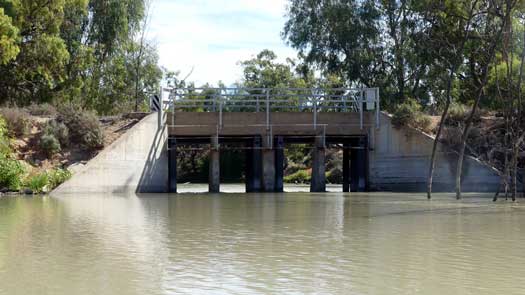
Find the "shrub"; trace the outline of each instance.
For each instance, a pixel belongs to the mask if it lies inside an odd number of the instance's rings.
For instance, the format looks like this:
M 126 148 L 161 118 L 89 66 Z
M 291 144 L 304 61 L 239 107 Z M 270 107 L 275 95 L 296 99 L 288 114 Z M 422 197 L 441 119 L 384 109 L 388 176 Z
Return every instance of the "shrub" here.
M 430 117 L 422 112 L 421 111 L 421 105 L 415 100 L 411 99 L 407 99 L 406 101 L 397 107 L 393 115 L 392 120 L 393 125 L 398 128 L 406 126 L 422 130 L 426 132 L 431 132 L 432 121 Z
M 44 129 L 44 134 L 51 135 L 52 135 L 59 141 L 61 146 L 68 146 L 69 144 L 69 130 L 67 126 L 63 123 L 56 120 L 53 120 L 49 121 Z
M 68 106 L 61 109 L 59 112 L 58 120 L 64 124 L 69 130 L 70 138 L 70 142 L 78 144 L 83 148 L 89 150 L 94 150 L 102 148 L 104 137 L 102 129 L 97 117 L 93 112 L 87 111 L 71 106 Z
M 0 116 L 0 157 L 5 157 L 10 154 L 11 150 L 10 149 L 8 134 L 7 129 L 7 125 L 4 119 Z
M 61 148 L 59 140 L 53 135 L 51 134 L 43 134 L 41 138 L 40 139 L 40 148 L 45 152 L 48 157 L 50 157 L 61 151 Z
M 448 120 L 447 123 L 451 123 L 462 122 L 466 119 L 467 116 L 469 111 L 467 107 L 465 105 L 456 103 L 452 103 L 449 108 L 448 116 Z
M 70 179 L 72 175 L 71 174 L 67 169 L 55 169 L 48 173 L 48 184 L 49 190 L 53 190 L 61 184 Z
M 425 132 L 429 133 L 432 132 L 432 121 L 431 117 L 422 113 L 421 113 L 416 120 L 418 128 Z
M 392 121 L 395 127 L 412 126 L 415 122 L 417 117 L 421 110 L 420 104 L 416 101 L 412 99 L 407 99 L 406 101 L 398 106 L 393 114 Z
M 49 179 L 48 175 L 45 171 L 40 173 L 32 175 L 27 177 L 24 183 L 24 187 L 29 189 L 34 193 L 41 193 L 47 190 Z
M 7 128 L 10 136 L 19 137 L 26 135 L 28 133 L 30 125 L 30 119 L 29 114 L 22 109 L 14 107 L 16 108 L 5 108 L 0 110 L 0 114 L 5 120 L 7 124 Z
M 290 175 L 284 177 L 284 182 L 289 183 L 307 183 L 310 181 L 311 177 L 307 170 L 300 170 Z
M 34 116 L 38 116 L 53 117 L 57 115 L 57 111 L 55 107 L 50 104 L 46 103 L 42 104 L 33 104 L 26 108 L 30 114 Z
M 0 156 L 0 188 L 15 191 L 19 190 L 21 185 L 21 178 L 25 171 L 23 167 L 20 162 L 14 159 L 4 156 Z
M 327 172 L 326 175 L 326 179 L 328 182 L 333 184 L 342 183 L 343 179 L 343 174 L 340 168 L 336 167 Z

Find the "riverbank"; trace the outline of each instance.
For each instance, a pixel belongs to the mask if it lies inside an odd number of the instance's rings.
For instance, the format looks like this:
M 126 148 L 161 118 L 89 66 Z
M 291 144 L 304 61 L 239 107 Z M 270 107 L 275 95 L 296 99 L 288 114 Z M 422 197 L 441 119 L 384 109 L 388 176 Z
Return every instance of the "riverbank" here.
M 81 167 L 98 154 L 102 149 L 115 141 L 123 134 L 141 120 L 147 114 L 139 113 L 108 117 L 98 117 L 94 113 L 71 107 L 65 107 L 57 109 L 50 105 L 44 104 L 21 108 L 0 108 L 0 191 L 3 195 L 38 194 L 46 194 L 71 177 L 73 171 Z

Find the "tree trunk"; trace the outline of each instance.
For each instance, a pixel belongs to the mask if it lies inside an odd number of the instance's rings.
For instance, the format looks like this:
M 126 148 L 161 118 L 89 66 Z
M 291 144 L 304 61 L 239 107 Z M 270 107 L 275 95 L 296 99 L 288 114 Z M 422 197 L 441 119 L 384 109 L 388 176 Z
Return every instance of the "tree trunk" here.
M 482 69 L 482 78 L 473 107 L 465 123 L 465 126 L 462 135 L 456 174 L 456 198 L 461 200 L 461 181 L 466 145 L 469 133 L 481 99 L 483 95 L 485 87 L 488 81 L 489 73 L 489 68 L 494 58 L 497 45 L 500 43 L 503 30 L 507 27 L 507 23 L 509 22 L 513 4 L 508 0 L 507 0 L 505 14 L 502 16 L 503 22 L 496 35 L 491 40 L 489 52 L 487 56 L 487 60 Z
M 456 198 L 461 200 L 461 179 L 466 146 L 468 138 L 469 133 L 478 108 L 479 104 L 484 92 L 484 88 L 487 83 L 488 79 L 489 66 L 493 58 L 495 50 L 495 40 L 490 52 L 490 57 L 486 64 L 483 66 L 482 75 L 483 77 L 477 93 L 475 101 L 470 113 L 465 123 L 465 126 L 461 138 L 461 142 L 457 167 L 456 174 Z
M 433 144 L 432 152 L 431 157 L 429 168 L 429 172 L 427 184 L 427 198 L 430 200 L 432 197 L 432 192 L 433 176 L 435 168 L 435 163 L 437 151 L 437 148 L 443 128 L 446 120 L 448 116 L 448 112 L 451 104 L 451 95 L 452 81 L 454 77 L 455 70 L 451 70 L 447 87 L 446 97 L 447 97 L 445 106 L 439 125 Z

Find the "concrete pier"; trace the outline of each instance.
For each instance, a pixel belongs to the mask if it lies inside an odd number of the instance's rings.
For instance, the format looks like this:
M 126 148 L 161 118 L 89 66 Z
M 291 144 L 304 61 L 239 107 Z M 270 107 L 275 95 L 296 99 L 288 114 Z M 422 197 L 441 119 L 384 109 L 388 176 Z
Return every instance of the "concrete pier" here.
M 343 158 L 342 163 L 343 169 L 343 192 L 350 192 L 351 175 L 350 170 L 351 170 L 350 155 L 351 151 L 350 149 L 351 147 L 349 143 L 344 143 L 343 146 Z
M 216 193 L 220 192 L 220 154 L 218 138 L 214 136 L 211 140 L 211 146 L 209 154 L 209 193 Z
M 176 139 L 172 138 L 168 138 L 168 183 L 169 181 L 168 187 L 168 191 L 171 193 L 177 193 L 177 158 Z
M 261 138 L 258 136 L 253 139 L 251 144 L 246 151 L 245 174 L 246 179 L 245 182 L 246 188 L 246 192 L 260 192 L 262 189 L 261 183 L 262 175 L 261 176 L 262 168 L 262 145 Z
M 312 150 L 312 171 L 310 189 L 311 192 L 326 192 L 325 159 L 325 140 L 324 136 L 317 136 L 315 142 L 314 147 Z
M 275 159 L 275 151 L 273 148 L 273 138 L 269 135 L 263 137 L 262 162 L 262 192 L 275 192 L 275 178 L 276 174 Z
M 359 141 L 359 146 L 353 148 L 351 152 L 351 163 L 350 167 L 351 189 L 352 192 L 365 192 L 367 189 L 367 181 L 366 177 L 367 171 L 366 162 L 367 164 L 368 150 L 365 138 Z
M 284 165 L 285 161 L 284 144 L 284 138 L 281 136 L 277 136 L 274 141 L 275 159 L 275 183 L 274 192 L 284 192 Z

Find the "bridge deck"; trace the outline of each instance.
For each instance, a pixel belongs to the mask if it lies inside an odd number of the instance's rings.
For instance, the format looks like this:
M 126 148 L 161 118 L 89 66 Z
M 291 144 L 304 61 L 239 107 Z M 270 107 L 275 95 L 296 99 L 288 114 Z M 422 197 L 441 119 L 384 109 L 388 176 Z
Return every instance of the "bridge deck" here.
M 342 113 L 332 112 L 318 113 L 314 123 L 313 113 L 303 112 L 273 112 L 268 119 L 266 114 L 261 112 L 230 112 L 222 114 L 222 123 L 219 112 L 171 112 L 166 115 L 170 136 L 212 136 L 217 135 L 228 136 L 257 135 L 268 134 L 288 136 L 301 136 L 322 134 L 334 136 L 366 135 L 368 129 L 375 125 L 375 112 L 364 112 L 362 123 L 359 113 Z

